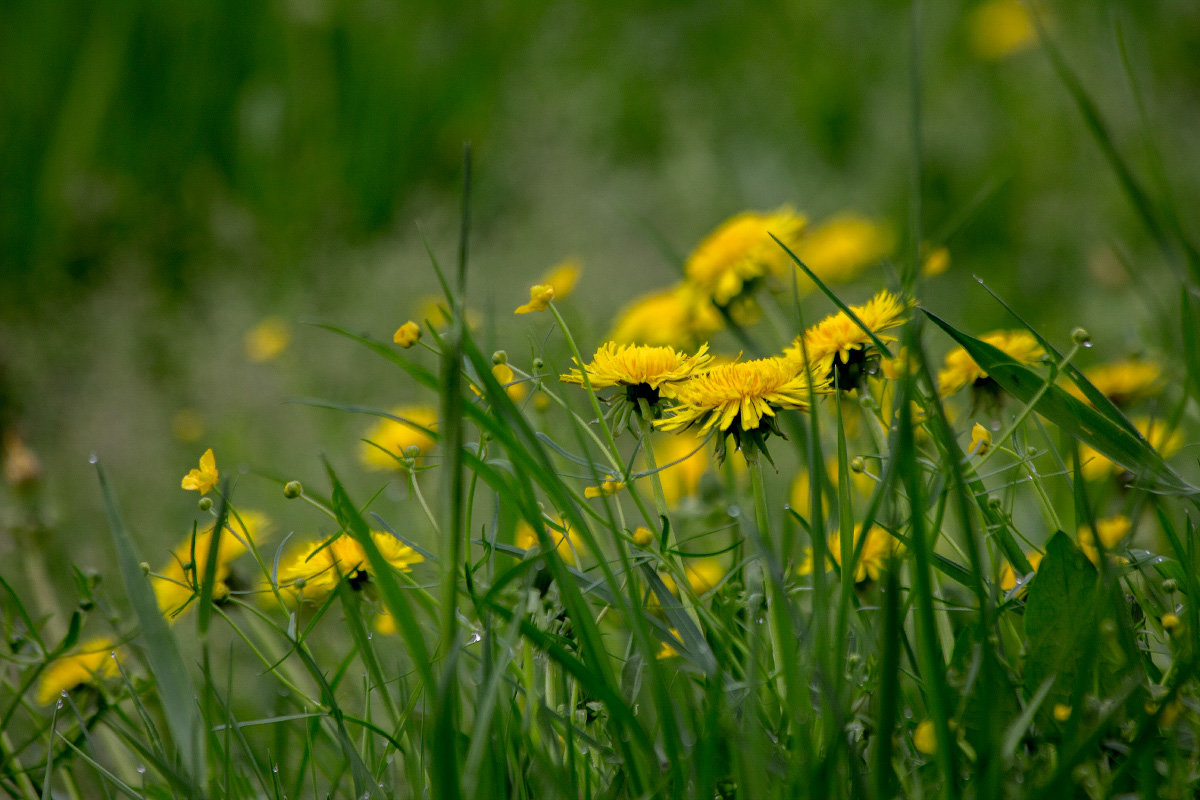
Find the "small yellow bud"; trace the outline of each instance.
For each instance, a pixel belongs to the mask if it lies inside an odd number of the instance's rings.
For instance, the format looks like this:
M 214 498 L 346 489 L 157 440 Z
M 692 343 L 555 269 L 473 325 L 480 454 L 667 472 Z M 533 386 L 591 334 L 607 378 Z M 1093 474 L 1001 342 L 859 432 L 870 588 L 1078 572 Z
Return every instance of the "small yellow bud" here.
M 979 423 L 975 423 L 971 432 L 971 440 L 968 449 L 968 455 L 981 455 L 987 451 L 991 444 L 992 440 L 992 435 L 989 430 Z
M 394 343 L 405 349 L 410 348 L 416 344 L 421 337 L 421 331 L 419 326 L 412 320 L 406 322 L 398 328 L 394 334 L 393 339 Z
M 1054 705 L 1052 712 L 1054 719 L 1059 722 L 1065 722 L 1070 719 L 1073 710 L 1071 706 L 1059 703 Z
M 283 492 L 286 499 L 294 499 L 300 496 L 303 492 L 303 487 L 300 481 L 293 480 L 286 483 Z

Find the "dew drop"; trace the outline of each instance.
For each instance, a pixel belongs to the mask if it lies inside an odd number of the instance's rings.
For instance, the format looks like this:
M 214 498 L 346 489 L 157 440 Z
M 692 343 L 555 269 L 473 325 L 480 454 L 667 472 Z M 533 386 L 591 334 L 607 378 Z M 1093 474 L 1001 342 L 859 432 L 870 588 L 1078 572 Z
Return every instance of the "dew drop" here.
M 94 465 L 98 463 L 99 459 L 97 454 L 94 452 L 89 455 L 88 459 L 88 463 L 89 463 Z
M 279 770 L 278 765 L 274 765 L 273 768 L 273 773 L 278 774 Z
M 478 632 L 470 634 L 465 644 L 469 645 L 474 644 L 481 641 L 481 636 Z
M 373 640 L 373 634 L 369 632 L 368 631 L 366 639 L 370 640 L 368 641 Z
M 146 767 L 143 765 L 139 764 L 137 767 L 137 772 L 140 774 L 144 775 L 146 772 Z
M 56 709 L 61 710 L 64 706 L 64 702 L 62 698 L 60 698 L 56 703 Z

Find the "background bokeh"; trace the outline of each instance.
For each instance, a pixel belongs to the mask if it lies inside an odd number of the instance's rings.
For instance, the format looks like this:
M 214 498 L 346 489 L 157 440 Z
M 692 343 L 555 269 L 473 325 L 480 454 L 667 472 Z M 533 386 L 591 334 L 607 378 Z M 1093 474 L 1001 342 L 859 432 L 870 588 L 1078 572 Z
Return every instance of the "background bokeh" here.
M 279 490 L 256 473 L 318 481 L 320 451 L 351 473 L 364 418 L 284 402 L 304 395 L 381 406 L 415 398 L 415 390 L 370 354 L 303 321 L 327 320 L 386 339 L 436 287 L 423 238 L 443 264 L 455 260 L 464 141 L 473 143 L 471 303 L 484 321 L 485 344 L 524 354 L 546 329 L 510 315 L 537 276 L 565 255 L 577 255 L 586 270 L 569 310 L 587 349 L 602 335 L 614 310 L 639 293 L 674 281 L 683 255 L 720 220 L 740 210 L 791 203 L 817 221 L 847 208 L 887 222 L 903 241 L 912 209 L 911 12 L 902 2 L 482 2 L 465 9 L 446 3 L 313 0 L 207 2 L 11 0 L 0 8 L 0 425 L 19 434 L 42 462 L 39 506 L 50 525 L 48 548 L 65 562 L 104 563 L 108 535 L 88 454 L 104 459 L 133 528 L 157 562 L 190 527 L 196 497 L 180 491 L 179 478 L 210 445 L 225 469 L 244 465 L 238 493 L 248 505 Z M 1053 339 L 1086 325 L 1101 359 L 1156 347 L 1161 306 L 1174 307 L 1170 265 L 1149 238 L 1037 42 L 997 50 L 998 22 L 983 3 L 923 3 L 920 56 L 923 138 L 921 223 L 926 238 L 951 250 L 952 269 L 928 283 L 922 301 L 977 334 L 1009 323 L 971 278 L 978 274 Z M 1140 3 L 1045 2 L 1040 7 L 1049 30 L 1100 109 L 1116 146 L 1168 210 L 1194 231 L 1193 199 L 1200 187 L 1200 5 L 1187 0 Z M 246 334 L 272 316 L 285 321 L 291 339 L 281 354 L 260 362 L 247 357 Z M 889 278 L 881 267 L 848 294 L 854 301 Z M 20 515 L 6 500 L 5 524 Z M 0 533 L 0 558 L 12 544 Z

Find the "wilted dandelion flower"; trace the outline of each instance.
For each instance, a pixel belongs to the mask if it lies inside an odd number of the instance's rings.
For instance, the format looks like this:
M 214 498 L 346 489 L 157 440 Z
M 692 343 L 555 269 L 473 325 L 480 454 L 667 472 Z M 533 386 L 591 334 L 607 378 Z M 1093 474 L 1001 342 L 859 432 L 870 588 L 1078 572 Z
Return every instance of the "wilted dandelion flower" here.
M 358 589 L 375 575 L 361 544 L 349 534 L 338 534 L 332 539 L 309 545 L 297 553 L 286 563 L 280 566 L 277 577 L 279 588 L 290 588 L 309 599 L 319 599 L 334 591 L 339 580 L 345 580 L 352 589 Z M 413 565 L 422 562 L 425 557 L 389 533 L 370 531 L 371 539 L 387 563 L 399 571 L 410 572 Z
M 244 345 L 247 358 L 251 361 L 261 363 L 275 359 L 289 346 L 291 339 L 290 327 L 281 317 L 268 317 L 245 334 Z
M 215 523 L 196 535 L 194 542 L 190 535 L 172 551 L 171 559 L 154 575 L 153 588 L 160 611 L 172 624 L 199 592 L 199 586 L 206 572 L 212 532 L 215 528 Z M 264 514 L 248 510 L 235 517 L 230 514 L 219 544 L 215 576 L 214 597 L 219 599 L 228 595 L 229 564 L 247 550 L 247 542 L 255 542 L 264 536 L 270 522 Z
M 658 403 L 661 395 L 672 396 L 676 386 L 712 360 L 705 343 L 694 356 L 689 356 L 670 347 L 653 347 L 641 345 L 620 345 L 608 341 L 598 349 L 588 365 L 575 368 L 559 377 L 565 383 L 584 385 L 583 372 L 587 374 L 588 380 L 593 390 L 619 386 L 625 389 L 627 401 L 636 406 L 639 400 L 645 400 L 651 407 Z
M 887 226 L 853 213 L 846 213 L 834 217 L 807 232 L 793 249 L 799 259 L 826 283 L 845 283 L 854 280 L 866 268 L 878 262 L 890 254 L 894 245 L 894 236 Z M 806 276 L 800 275 L 799 280 L 802 288 L 811 289 L 812 285 Z
M 1017 576 L 1014 569 L 1011 564 L 1005 562 L 1001 569 L 998 582 L 1001 590 L 1005 592 L 1010 592 L 1016 586 Z M 1037 551 L 1032 551 L 1025 554 L 1027 562 L 1035 573 L 1038 569 L 1044 557 L 1044 553 Z
M 427 452 L 435 443 L 434 439 L 422 429 L 437 430 L 437 410 L 430 405 L 394 407 L 391 412 L 393 416 L 401 418 L 404 422 L 389 418 L 382 418 L 366 433 L 360 452 L 361 462 L 370 469 L 396 469 L 401 467 L 397 457 L 403 456 L 408 447 L 417 447 L 421 453 Z
M 997 386 L 962 347 L 958 347 L 948 353 L 943 368 L 939 371 L 937 380 L 939 396 L 946 397 L 969 385 L 993 393 L 999 391 Z M 981 340 L 999 349 L 1021 364 L 1035 365 L 1045 356 L 1045 351 L 1029 331 L 995 331 L 982 336 Z
M 718 431 L 717 444 L 718 460 L 724 460 L 725 438 L 732 435 L 738 449 L 748 446 L 768 456 L 763 442 L 771 433 L 782 436 L 775 423 L 777 410 L 788 408 L 807 410 L 810 389 L 806 376 L 798 372 L 793 362 L 784 358 L 766 358 L 756 360 L 719 365 L 697 375 L 675 388 L 676 405 L 671 409 L 672 415 L 654 423 L 661 429 L 678 432 L 695 425 L 702 436 L 714 429 Z
M 1171 431 L 1164 421 L 1143 417 L 1138 417 L 1131 420 L 1134 426 L 1145 438 L 1151 447 L 1157 451 L 1163 458 L 1170 458 L 1183 444 L 1183 436 L 1176 431 Z M 1081 444 L 1079 454 L 1082 475 L 1089 481 L 1102 480 L 1121 470 L 1119 466 L 1089 446 Z
M 803 371 L 806 355 L 815 378 L 832 380 L 836 377 L 838 389 L 846 390 L 857 387 L 872 363 L 878 361 L 880 353 L 868 331 L 885 344 L 895 342 L 896 338 L 883 332 L 903 324 L 912 303 L 884 290 L 863 305 L 849 307 L 865 327 L 860 327 L 844 310 L 829 316 L 808 329 L 783 353 Z
M 727 220 L 700 243 L 687 260 L 685 270 L 686 279 L 707 294 L 717 306 L 728 306 L 740 296 L 753 290 L 759 281 L 771 275 L 781 274 L 791 259 L 771 237 L 771 233 L 794 251 L 806 224 L 806 218 L 785 206 L 771 212 L 744 212 Z
M 690 283 L 684 282 L 670 288 L 646 294 L 636 299 L 619 312 L 609 338 L 620 345 L 628 343 L 689 349 L 705 341 L 724 326 L 723 320 L 719 312 L 705 295 Z
M 215 461 L 215 457 L 210 447 L 202 455 L 199 460 L 199 467 L 188 472 L 181 481 L 181 488 L 191 491 L 199 491 L 202 495 L 206 494 L 215 487 L 219 479 L 219 473 Z
M 1093 367 L 1083 371 L 1084 375 L 1099 392 L 1118 405 L 1125 405 L 1146 397 L 1152 396 L 1160 390 L 1163 382 L 1162 367 L 1158 362 L 1151 360 L 1127 359 Z M 1075 396 L 1083 399 L 1083 393 L 1072 383 L 1068 390 Z
M 555 289 L 552 285 L 546 284 L 533 285 L 530 289 L 530 301 L 517 307 L 514 312 L 516 314 L 522 314 L 545 311 L 549 304 L 555 298 Z
M 95 638 L 79 645 L 74 653 L 62 656 L 51 663 L 43 670 L 36 692 L 36 701 L 42 705 L 49 705 L 63 694 L 83 685 L 93 685 L 103 679 L 116 676 L 119 670 L 117 660 L 113 656 L 116 651 L 114 642 L 107 638 Z

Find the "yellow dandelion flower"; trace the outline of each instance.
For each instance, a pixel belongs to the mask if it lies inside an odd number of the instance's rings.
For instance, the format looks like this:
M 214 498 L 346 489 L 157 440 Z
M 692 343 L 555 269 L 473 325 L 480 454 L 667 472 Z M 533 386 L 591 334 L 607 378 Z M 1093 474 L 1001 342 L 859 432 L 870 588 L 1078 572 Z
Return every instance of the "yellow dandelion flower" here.
M 403 456 L 408 448 L 415 447 L 423 454 L 431 449 L 436 442 L 424 429 L 437 430 L 437 410 L 430 405 L 396 407 L 391 410 L 392 415 L 405 421 L 403 422 L 389 418 L 381 418 L 366 434 L 360 450 L 360 458 L 364 466 L 370 469 L 396 469 L 401 467 L 395 456 Z
M 939 395 L 945 397 L 955 393 L 969 385 L 983 389 L 994 387 L 986 374 L 961 346 L 948 353 L 943 368 L 939 371 L 937 380 Z M 1021 364 L 1036 365 L 1046 353 L 1029 331 L 995 331 L 982 336 L 981 340 L 999 349 Z
M 806 354 L 815 376 L 833 378 L 836 372 L 839 389 L 856 388 L 867 370 L 870 359 L 878 354 L 871 336 L 844 312 L 839 311 L 811 327 L 784 352 L 785 356 L 801 366 Z M 895 342 L 896 338 L 884 332 L 903 324 L 907 313 L 913 304 L 886 291 L 880 292 L 868 302 L 850 309 L 863 325 L 885 344 Z
M 651 292 L 636 299 L 619 312 L 609 338 L 619 344 L 638 344 L 690 349 L 696 346 L 721 329 L 724 323 L 720 313 L 702 293 L 689 283 L 685 282 L 664 290 Z
M 626 483 L 617 479 L 612 476 L 609 476 L 597 486 L 590 486 L 585 488 L 584 493 L 585 498 L 591 499 L 602 497 L 609 497 L 626 488 Z
M 219 480 L 219 473 L 215 461 L 215 457 L 210 447 L 202 455 L 199 460 L 199 467 L 188 472 L 181 481 L 181 488 L 191 491 L 199 491 L 202 495 L 206 494 L 215 487 Z
M 793 361 L 783 358 L 766 358 L 720 365 L 695 375 L 675 389 L 676 406 L 671 409 L 672 415 L 653 423 L 664 430 L 679 431 L 696 425 L 701 436 L 715 429 L 721 433 L 717 440 L 718 459 L 723 460 L 725 435 L 732 435 L 738 448 L 748 444 L 764 453 L 763 442 L 770 433 L 779 434 L 774 421 L 777 410 L 788 408 L 808 410 L 809 385 L 805 375 L 798 373 Z
M 728 571 L 719 559 L 710 556 L 710 558 L 694 559 L 685 564 L 685 573 L 690 587 L 696 595 L 703 595 L 715 589 L 726 576 Z
M 279 587 L 290 590 L 306 599 L 319 600 L 335 590 L 339 580 L 345 580 L 352 589 L 359 588 L 372 577 L 373 571 L 363 548 L 356 539 L 346 534 L 338 534 L 333 539 L 310 544 L 294 554 L 288 562 L 280 566 L 277 577 Z M 422 562 L 425 557 L 389 533 L 370 531 L 370 537 L 386 562 L 396 569 L 405 572 L 411 571 L 412 565 Z
M 727 220 L 700 243 L 687 260 L 685 270 L 686 279 L 700 289 L 719 306 L 726 306 L 766 277 L 781 274 L 790 262 L 788 256 L 771 237 L 771 233 L 794 251 L 807 223 L 805 217 L 785 206 L 771 212 L 744 212 Z
M 1084 371 L 1084 375 L 1096 388 L 1102 394 L 1118 405 L 1124 405 L 1154 395 L 1163 387 L 1163 372 L 1161 364 L 1152 360 L 1127 359 L 1090 368 Z M 1072 383 L 1069 388 L 1070 393 L 1083 400 L 1083 393 Z
M 1020 0 L 988 0 L 975 8 L 968 19 L 969 36 L 972 49 L 979 58 L 986 60 L 999 60 L 1029 47 L 1035 42 L 1035 29 L 1028 10 Z
M 61 656 L 43 670 L 36 691 L 36 701 L 42 705 L 49 705 L 63 694 L 83 685 L 94 685 L 103 679 L 116 676 L 119 672 L 114 641 L 107 638 L 96 638 L 80 644 L 72 654 Z
M 933 720 L 926 719 L 919 723 L 913 733 L 913 741 L 914 745 L 919 752 L 925 755 L 934 755 L 937 751 L 937 743 Z
M 549 537 L 555 544 L 555 550 L 565 564 L 573 566 L 577 563 L 575 544 L 570 534 L 571 528 L 560 520 L 559 525 L 565 530 L 561 531 L 549 525 L 546 526 Z M 527 551 L 538 547 L 539 542 L 535 531 L 526 521 L 520 520 L 514 539 L 514 545 Z
M 1138 417 L 1131 420 L 1134 426 L 1145 438 L 1150 445 L 1154 449 L 1164 458 L 1169 458 L 1177 452 L 1183 443 L 1183 437 L 1179 432 L 1170 430 L 1165 422 L 1145 417 Z M 1081 444 L 1079 455 L 1082 473 L 1085 479 L 1091 481 L 1103 480 L 1123 469 L 1089 446 Z
M 972 428 L 970 441 L 967 452 L 968 455 L 983 455 L 991 445 L 992 439 L 992 432 L 979 423 L 975 423 Z
M 154 576 L 153 588 L 160 611 L 172 624 L 190 604 L 199 591 L 199 586 L 206 572 L 212 532 L 215 528 L 215 522 L 196 535 L 194 543 L 190 535 L 172 551 L 171 557 Z M 229 564 L 247 550 L 247 543 L 256 542 L 266 535 L 270 522 L 266 515 L 251 509 L 228 517 L 225 531 L 219 544 L 215 577 L 214 596 L 218 599 L 228 596 Z
M 836 216 L 807 232 L 793 249 L 802 262 L 826 283 L 846 283 L 855 279 L 868 267 L 877 263 L 892 252 L 895 237 L 887 226 L 853 213 L 845 213 Z M 801 288 L 811 290 L 812 282 L 802 274 L 799 278 Z
M 551 267 L 542 277 L 542 284 L 549 286 L 553 289 L 553 299 L 562 301 L 572 292 L 578 281 L 582 272 L 582 266 L 579 260 L 575 258 L 567 258 Z
M 253 362 L 262 363 L 275 359 L 288 347 L 291 341 L 291 334 L 289 325 L 280 317 L 267 317 L 245 334 L 244 347 L 247 358 Z
M 419 340 L 421 336 L 421 330 L 416 322 L 409 320 L 400 326 L 394 334 L 393 339 L 394 343 L 405 349 L 413 347 Z
M 1017 576 L 1012 566 L 1006 562 L 1002 566 L 998 581 L 1000 589 L 1005 592 L 1008 592 L 1015 588 L 1017 581 Z M 1036 573 L 1044 556 L 1043 552 L 1033 551 L 1025 554 L 1026 559 L 1034 572 Z
M 595 390 L 617 386 L 625 387 L 628 401 L 635 404 L 642 398 L 652 405 L 658 402 L 660 395 L 673 396 L 675 386 L 709 363 L 712 358 L 708 353 L 707 345 L 702 345 L 693 357 L 669 347 L 653 347 L 641 345 L 620 345 L 608 341 L 598 349 L 590 363 L 582 368 L 587 374 L 591 387 Z M 578 367 L 559 377 L 564 382 L 583 386 L 583 371 Z
M 530 301 L 516 308 L 514 314 L 522 314 L 545 311 L 549 304 L 555 298 L 555 288 L 551 285 L 543 284 L 531 286 L 530 293 Z
M 701 479 L 711 464 L 703 444 L 705 438 L 686 432 L 654 438 L 653 447 L 655 462 L 659 468 L 659 478 L 667 505 L 673 507 L 681 500 L 698 494 Z
M 866 535 L 853 576 L 856 583 L 868 580 L 877 580 L 887 567 L 893 556 L 898 556 L 903 550 L 899 540 L 882 528 L 872 526 Z M 841 566 L 840 537 L 839 533 L 833 533 L 828 540 L 829 555 L 835 563 Z M 859 541 L 863 536 L 861 524 L 856 524 L 853 531 L 852 543 L 857 550 Z

